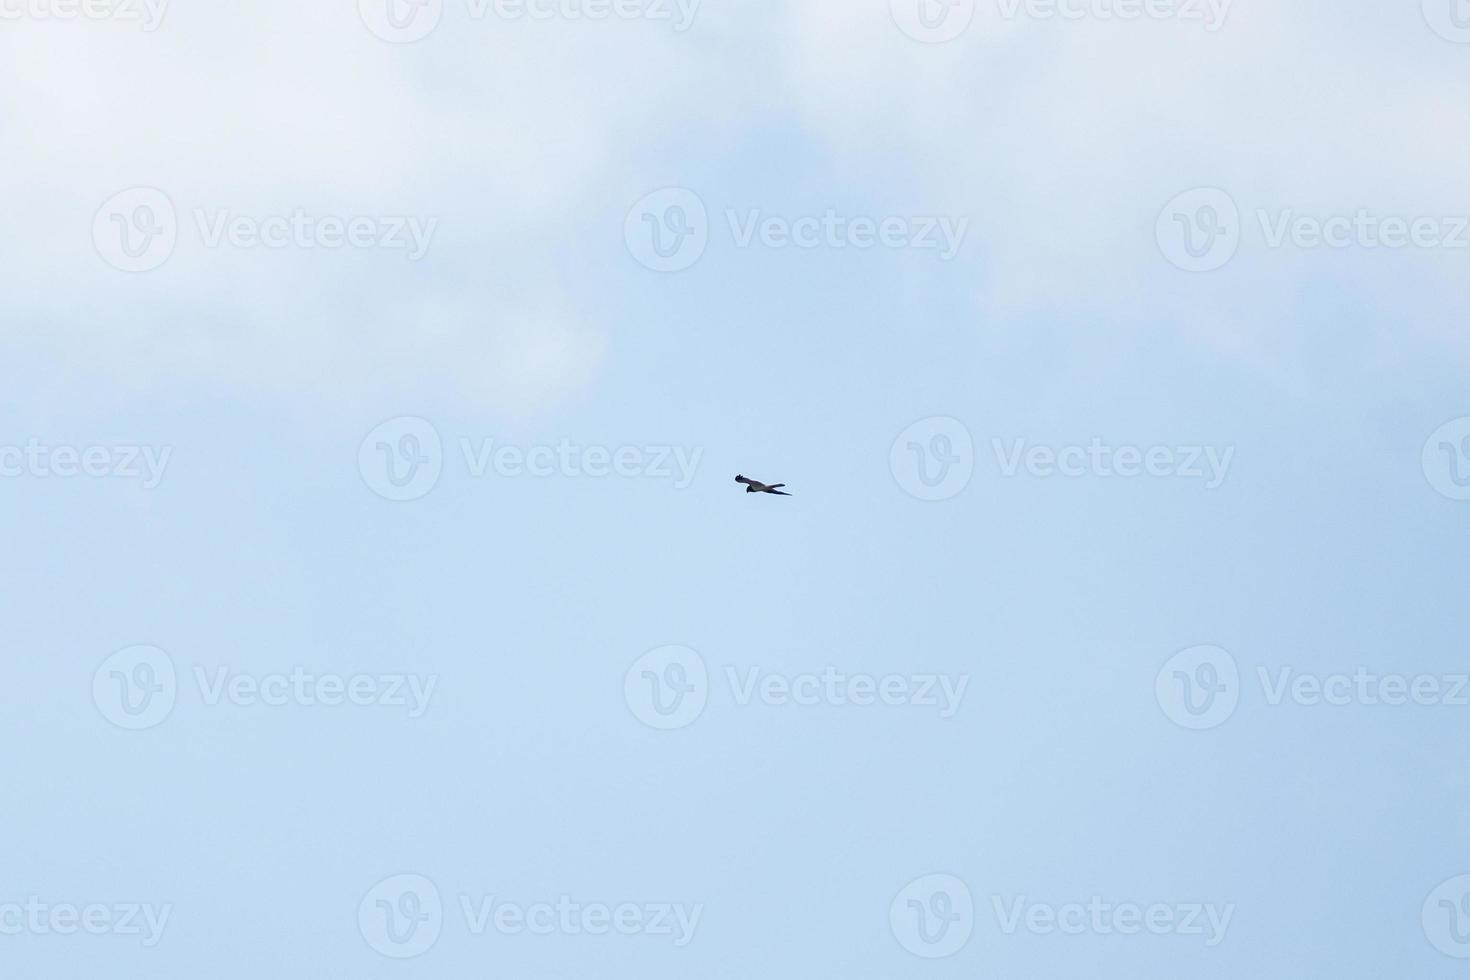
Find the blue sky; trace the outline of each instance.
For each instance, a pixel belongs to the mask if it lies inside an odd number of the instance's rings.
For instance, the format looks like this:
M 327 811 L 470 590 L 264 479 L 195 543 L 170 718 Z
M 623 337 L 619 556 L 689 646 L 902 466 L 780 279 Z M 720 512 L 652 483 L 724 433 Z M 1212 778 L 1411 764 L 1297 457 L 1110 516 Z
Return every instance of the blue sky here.
M 1180 3 L 1123 21 L 1112 3 L 933 5 L 881 0 L 683 7 L 627 1 L 603 21 L 447 0 L 423 7 L 264 2 L 237 9 L 173 1 L 155 22 L 127 3 L 65 21 L 44 3 L 0 5 L 0 175 L 13 190 L 0 231 L 0 504 L 6 778 L 0 781 L 0 962 L 6 975 L 45 977 L 841 976 L 1024 977 L 1456 977 L 1470 951 L 1464 603 L 1470 527 L 1465 158 L 1470 47 L 1450 3 L 1230 3 L 1208 27 Z M 734 474 L 789 484 L 789 499 L 742 493 Z

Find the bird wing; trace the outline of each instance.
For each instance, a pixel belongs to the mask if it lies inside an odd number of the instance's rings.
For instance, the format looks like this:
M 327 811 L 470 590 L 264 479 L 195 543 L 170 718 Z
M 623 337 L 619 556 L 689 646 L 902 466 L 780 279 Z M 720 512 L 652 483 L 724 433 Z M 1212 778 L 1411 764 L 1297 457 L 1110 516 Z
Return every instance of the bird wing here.
M 741 475 L 736 475 L 735 480 L 736 482 L 748 485 L 755 486 L 759 485 L 754 481 Z

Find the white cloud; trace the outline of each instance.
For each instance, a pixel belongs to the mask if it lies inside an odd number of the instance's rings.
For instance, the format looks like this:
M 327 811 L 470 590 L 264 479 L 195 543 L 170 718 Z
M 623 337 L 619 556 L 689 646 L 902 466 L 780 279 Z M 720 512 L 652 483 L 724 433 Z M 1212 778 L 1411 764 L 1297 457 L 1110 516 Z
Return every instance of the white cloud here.
M 245 7 L 173 5 L 156 33 L 121 24 L 8 22 L 0 37 L 0 177 L 13 192 L 0 249 L 8 274 L 0 341 L 14 350 L 54 349 L 130 376 L 177 370 L 242 383 L 329 382 L 362 393 L 387 376 L 440 391 L 448 378 L 465 399 L 519 412 L 550 403 L 595 379 L 607 341 L 595 303 L 578 295 L 578 243 L 604 241 L 616 252 L 622 208 L 640 193 L 685 178 L 679 160 L 715 168 L 730 145 L 793 113 L 807 135 L 830 148 L 835 177 L 884 206 L 970 217 L 967 252 L 946 271 L 993 324 L 1049 315 L 1083 328 L 1167 327 L 1212 349 L 1269 361 L 1304 294 L 1338 288 L 1402 319 L 1426 344 L 1466 348 L 1455 316 L 1470 290 L 1460 254 L 1303 254 L 1261 247 L 1254 209 L 1465 213 L 1458 169 L 1470 147 L 1470 109 L 1453 96 L 1470 70 L 1470 49 L 1445 43 L 1408 12 L 1359 4 L 1327 23 L 1312 9 L 1236 2 L 1219 32 L 1192 23 L 1001 20 L 991 0 L 966 34 L 946 45 L 920 45 L 896 28 L 885 0 L 797 0 L 759 9 L 704 5 L 691 32 L 643 21 L 590 23 L 472 20 L 452 2 L 435 34 L 413 45 L 384 44 L 363 26 L 354 5 L 259 0 Z M 204 249 L 188 228 L 196 207 L 248 213 L 409 214 L 441 219 L 433 251 L 418 265 L 398 255 Z M 1154 244 L 1154 219 L 1172 195 L 1196 185 L 1228 188 L 1243 211 L 1248 239 L 1221 271 L 1191 276 L 1169 266 Z M 88 233 L 98 205 L 134 184 L 166 189 L 183 221 L 177 253 L 159 270 L 131 277 L 105 266 Z M 896 163 L 903 179 L 882 184 L 867 175 Z
M 10 287 L 0 301 L 8 324 L 0 343 L 108 362 L 124 375 L 148 369 L 202 372 L 234 383 L 331 376 L 334 386 L 420 369 L 422 383 L 440 392 L 446 379 L 463 379 L 465 399 L 513 409 L 538 405 L 592 378 L 605 341 L 598 325 L 556 294 L 565 238 L 585 237 L 588 199 L 597 198 L 619 153 L 656 137 L 666 116 L 692 114 L 697 100 L 673 80 L 715 74 L 689 36 L 649 22 L 578 24 L 470 20 L 464 7 L 449 10 L 436 33 L 415 45 L 384 44 L 364 27 L 354 5 L 258 0 L 244 7 L 174 5 L 155 33 L 117 23 L 9 21 L 0 36 L 0 130 L 7 134 L 0 179 L 27 192 L 10 198 L 12 220 L 0 236 Z M 265 217 L 300 208 L 316 216 L 413 215 L 439 218 L 435 250 L 418 266 L 393 253 L 204 249 L 193 221 L 196 208 Z M 97 208 L 119 190 L 141 185 L 165 190 L 178 210 L 180 244 L 162 268 L 133 277 L 108 267 L 94 251 L 90 229 Z
M 979 309 L 1001 321 L 1036 313 L 1170 325 L 1223 349 L 1267 343 L 1296 296 L 1312 285 L 1334 284 L 1369 295 L 1404 291 L 1403 262 L 1433 273 L 1415 282 L 1424 317 L 1448 316 L 1470 297 L 1461 254 L 1306 256 L 1262 248 L 1255 210 L 1285 207 L 1329 215 L 1362 207 L 1399 215 L 1470 213 L 1458 167 L 1470 140 L 1470 107 L 1450 97 L 1470 71 L 1470 50 L 1447 45 L 1423 26 L 1418 10 L 1349 5 L 1327 20 L 1315 8 L 1236 3 L 1218 32 L 1184 21 L 1073 21 L 999 17 L 1000 0 L 983 0 L 971 29 L 948 44 L 925 45 L 906 37 L 871 4 L 817 0 L 785 7 L 789 79 L 805 123 L 846 154 L 860 155 L 874 147 L 899 147 L 912 160 L 925 205 L 970 215 Z M 1234 262 L 1220 272 L 1194 277 L 1172 268 L 1154 247 L 1154 219 L 1171 196 L 1198 185 L 1227 188 L 1246 219 L 1246 240 Z

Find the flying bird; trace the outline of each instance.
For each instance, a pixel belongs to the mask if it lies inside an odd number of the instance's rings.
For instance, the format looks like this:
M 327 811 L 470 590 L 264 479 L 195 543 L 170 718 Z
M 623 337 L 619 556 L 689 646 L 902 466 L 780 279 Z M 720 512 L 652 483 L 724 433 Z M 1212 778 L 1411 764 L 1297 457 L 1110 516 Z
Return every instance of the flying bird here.
M 769 485 L 748 478 L 738 474 L 735 478 L 736 482 L 746 484 L 746 493 L 763 493 L 786 496 L 792 495 L 779 488 L 785 487 L 785 483 Z

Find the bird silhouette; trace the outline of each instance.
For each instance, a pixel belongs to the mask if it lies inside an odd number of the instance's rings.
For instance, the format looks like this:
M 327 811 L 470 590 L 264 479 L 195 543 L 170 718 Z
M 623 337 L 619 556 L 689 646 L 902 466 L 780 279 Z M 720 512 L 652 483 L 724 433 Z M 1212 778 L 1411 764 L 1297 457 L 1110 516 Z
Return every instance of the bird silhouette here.
M 769 485 L 753 480 L 742 475 L 735 476 L 736 482 L 746 484 L 746 493 L 764 493 L 785 496 L 792 495 L 779 488 L 785 487 L 784 483 Z

